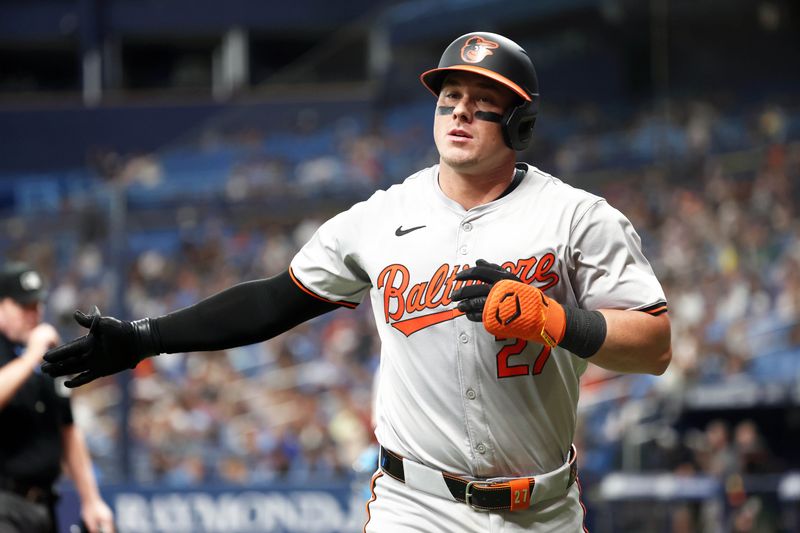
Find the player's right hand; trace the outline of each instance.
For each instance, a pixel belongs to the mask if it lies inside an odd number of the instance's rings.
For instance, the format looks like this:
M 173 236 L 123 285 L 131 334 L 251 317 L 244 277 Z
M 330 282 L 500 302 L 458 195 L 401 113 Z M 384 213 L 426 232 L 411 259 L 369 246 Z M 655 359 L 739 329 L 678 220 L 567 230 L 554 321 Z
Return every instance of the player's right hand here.
M 43 371 L 53 377 L 75 374 L 79 375 L 65 382 L 66 386 L 72 388 L 86 384 L 100 377 L 109 375 L 134 367 L 146 354 L 141 354 L 132 323 L 101 315 L 96 306 L 91 316 L 77 310 L 73 316 L 80 325 L 89 329 L 86 335 L 50 350 L 44 356 L 45 363 L 41 367 Z
M 476 266 L 460 272 L 456 276 L 456 280 L 463 281 L 469 280 L 481 283 L 470 285 L 465 285 L 453 292 L 452 300 L 458 302 L 458 310 L 464 312 L 469 320 L 476 322 L 482 322 L 484 308 L 491 290 L 499 281 L 506 280 L 522 283 L 520 278 L 498 265 L 479 258 L 476 262 Z
M 565 312 L 562 305 L 545 295 L 540 289 L 522 282 L 518 277 L 499 266 L 479 259 L 474 267 L 458 273 L 455 280 L 464 281 L 477 281 L 482 283 L 475 285 L 467 285 L 452 294 L 452 300 L 459 301 L 458 309 L 464 312 L 470 320 L 481 321 L 488 332 L 499 338 L 510 338 L 525 339 L 553 347 L 563 340 L 566 326 Z

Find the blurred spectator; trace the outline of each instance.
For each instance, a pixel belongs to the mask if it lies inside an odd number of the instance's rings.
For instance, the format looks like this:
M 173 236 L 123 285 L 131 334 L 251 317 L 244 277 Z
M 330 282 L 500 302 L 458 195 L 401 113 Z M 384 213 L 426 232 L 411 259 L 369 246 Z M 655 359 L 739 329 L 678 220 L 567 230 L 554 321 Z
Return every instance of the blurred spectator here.
M 712 421 L 705 427 L 705 432 L 695 451 L 698 463 L 702 471 L 724 479 L 738 470 L 737 457 L 730 441 L 730 432 L 727 422 L 717 419 Z
M 737 462 L 737 471 L 742 474 L 764 474 L 778 471 L 779 467 L 774 456 L 767 446 L 756 424 L 752 420 L 748 419 L 740 422 L 735 426 L 733 443 Z

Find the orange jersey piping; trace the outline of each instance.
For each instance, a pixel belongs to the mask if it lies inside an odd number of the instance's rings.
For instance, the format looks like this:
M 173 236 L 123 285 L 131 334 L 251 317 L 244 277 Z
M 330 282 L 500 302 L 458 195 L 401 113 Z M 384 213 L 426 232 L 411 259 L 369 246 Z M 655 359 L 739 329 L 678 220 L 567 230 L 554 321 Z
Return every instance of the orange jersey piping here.
M 326 302 L 331 303 L 352 309 L 356 308 L 358 304 L 342 301 L 335 301 L 321 296 L 313 292 L 302 284 L 296 277 L 293 272 L 292 268 L 290 266 L 289 273 L 291 278 L 294 282 L 302 291 L 311 296 L 315 298 Z

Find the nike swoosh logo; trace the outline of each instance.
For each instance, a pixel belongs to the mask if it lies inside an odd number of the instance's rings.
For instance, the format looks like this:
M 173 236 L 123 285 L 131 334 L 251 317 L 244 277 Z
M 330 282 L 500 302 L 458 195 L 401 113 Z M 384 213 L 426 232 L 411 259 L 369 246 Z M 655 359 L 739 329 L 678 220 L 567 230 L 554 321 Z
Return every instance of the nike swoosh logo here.
M 406 229 L 403 229 L 401 224 L 396 230 L 395 233 L 396 236 L 402 236 L 419 229 L 425 228 L 427 226 L 423 225 Z

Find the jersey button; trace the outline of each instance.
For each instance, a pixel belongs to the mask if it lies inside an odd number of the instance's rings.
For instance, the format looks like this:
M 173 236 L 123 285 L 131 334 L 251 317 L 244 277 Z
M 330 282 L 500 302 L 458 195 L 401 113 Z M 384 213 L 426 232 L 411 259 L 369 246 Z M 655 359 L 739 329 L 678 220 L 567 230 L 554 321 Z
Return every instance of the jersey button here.
M 471 223 L 467 222 L 466 222 L 462 225 L 462 229 L 466 232 L 467 232 L 471 231 L 473 227 Z
M 466 397 L 470 400 L 474 400 L 477 396 L 477 394 L 474 390 L 470 388 L 471 389 L 467 389 L 466 393 Z
M 459 250 L 459 251 L 461 255 L 465 255 L 468 253 L 468 249 L 466 246 L 462 246 Z
M 480 454 L 484 454 L 486 451 L 486 447 L 483 443 L 479 443 L 476 447 L 476 451 Z
M 469 342 L 469 336 L 465 333 L 462 332 L 459 336 L 459 338 L 460 342 L 465 343 L 465 344 Z

